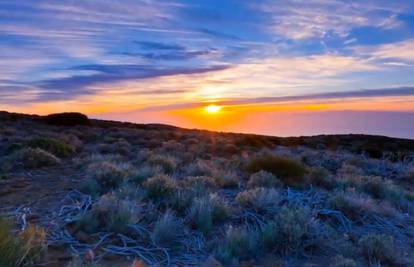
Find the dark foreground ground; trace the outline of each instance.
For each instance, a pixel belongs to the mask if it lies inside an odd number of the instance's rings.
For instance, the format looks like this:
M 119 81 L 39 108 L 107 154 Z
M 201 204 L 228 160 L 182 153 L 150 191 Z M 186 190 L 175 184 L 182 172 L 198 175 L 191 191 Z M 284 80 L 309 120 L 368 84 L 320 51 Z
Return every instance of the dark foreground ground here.
M 164 125 L 145 125 L 93 120 L 84 122 L 70 119 L 47 120 L 43 117 L 0 112 L 0 266 L 271 266 L 414 266 L 414 141 L 375 136 L 345 135 L 283 138 L 182 129 Z

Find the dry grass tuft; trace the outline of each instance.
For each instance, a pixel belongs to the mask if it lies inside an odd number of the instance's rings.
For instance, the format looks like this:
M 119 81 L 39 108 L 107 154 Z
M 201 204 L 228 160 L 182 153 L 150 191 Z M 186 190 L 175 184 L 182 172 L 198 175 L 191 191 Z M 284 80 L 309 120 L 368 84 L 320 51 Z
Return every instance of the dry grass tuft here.
M 260 213 L 264 213 L 276 209 L 281 199 L 279 192 L 275 189 L 271 188 L 254 188 L 256 189 L 251 189 L 241 192 L 237 194 L 236 199 L 242 207 L 253 210 Z
M 370 263 L 377 263 L 377 265 L 385 264 L 389 264 L 393 265 L 398 263 L 398 259 L 393 237 L 388 235 L 378 234 L 369 234 L 360 238 L 358 242 L 364 256 Z
M 170 211 L 166 211 L 156 222 L 151 236 L 154 243 L 160 247 L 169 248 L 177 248 L 181 244 L 182 238 L 184 234 L 183 229 L 183 225 L 179 219 L 175 217 L 175 215 Z

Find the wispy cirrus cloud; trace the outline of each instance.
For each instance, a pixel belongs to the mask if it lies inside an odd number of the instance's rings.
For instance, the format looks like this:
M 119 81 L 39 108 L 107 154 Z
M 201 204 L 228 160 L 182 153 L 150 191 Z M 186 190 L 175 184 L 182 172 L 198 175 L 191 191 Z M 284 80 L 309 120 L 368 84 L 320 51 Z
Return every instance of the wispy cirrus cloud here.
M 242 1 L 234 0 L 191 1 L 122 0 L 118 1 L 100 0 L 81 1 L 61 0 L 16 1 L 4 0 L 0 2 L 1 25 L 0 30 L 0 101 L 23 105 L 34 102 L 48 104 L 54 101 L 67 102 L 74 106 L 81 101 L 119 108 L 118 102 L 129 107 L 176 103 L 188 103 L 209 100 L 243 99 L 304 96 L 310 92 L 321 93 L 336 91 L 351 91 L 355 88 L 372 88 L 412 86 L 414 82 L 410 75 L 413 70 L 413 34 L 410 30 L 414 24 L 410 16 L 414 11 L 414 5 L 409 1 L 370 0 L 366 1 L 324 0 L 275 0 Z
M 134 81 L 139 81 L 145 79 L 156 78 L 180 75 L 185 75 L 200 74 L 223 70 L 231 66 L 221 65 L 193 68 L 158 68 L 145 65 L 102 65 L 96 64 L 94 65 L 84 65 L 71 68 L 72 70 L 85 71 L 93 71 L 97 73 L 90 75 L 77 75 L 59 78 L 42 80 L 32 85 L 27 85 L 27 89 L 31 87 L 35 88 L 35 94 L 32 101 L 37 101 L 70 100 L 80 96 L 95 95 L 103 92 L 102 88 L 106 88 L 109 85 L 117 86 L 117 82 Z M 173 93 L 184 92 L 178 86 L 175 90 L 166 91 L 161 88 L 145 91 L 145 88 L 139 92 L 142 94 L 152 94 Z M 16 87 L 8 85 L 0 86 L 0 92 L 11 94 Z M 25 88 L 23 83 L 19 88 Z
M 254 3 L 251 6 L 263 12 L 269 16 L 269 23 L 265 26 L 268 31 L 273 32 L 281 37 L 296 40 L 302 40 L 312 38 L 324 38 L 332 36 L 338 36 L 344 38 L 348 37 L 352 29 L 359 27 L 377 27 L 387 29 L 391 29 L 397 27 L 402 23 L 399 19 L 397 14 L 405 10 L 409 9 L 413 10 L 414 6 L 407 3 L 392 1 L 349 1 L 335 0 L 283 1 L 266 1 Z
M 353 48 L 356 53 L 370 57 L 373 60 L 398 60 L 402 63 L 407 62 L 414 62 L 414 39 L 410 39 L 399 42 L 391 43 L 387 44 L 364 46 L 357 46 Z

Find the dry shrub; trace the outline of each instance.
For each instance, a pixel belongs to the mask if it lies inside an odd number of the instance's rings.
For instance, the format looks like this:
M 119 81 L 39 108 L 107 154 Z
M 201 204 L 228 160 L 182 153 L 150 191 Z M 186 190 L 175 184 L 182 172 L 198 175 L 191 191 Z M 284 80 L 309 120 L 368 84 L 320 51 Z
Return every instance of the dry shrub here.
M 139 214 L 139 210 L 134 201 L 123 200 L 118 198 L 112 194 L 108 194 L 102 196 L 93 206 L 91 210 L 84 214 L 77 223 L 77 229 L 82 230 L 88 233 L 94 233 L 102 231 L 121 233 L 126 232 L 128 225 L 136 222 Z
M 298 186 L 302 185 L 306 182 L 305 175 L 307 170 L 305 166 L 299 161 L 291 159 L 278 156 L 268 155 L 253 158 L 247 165 L 246 168 L 247 172 L 254 173 L 263 170 L 271 173 L 277 177 L 285 184 L 289 186 Z
M 150 198 L 156 199 L 160 199 L 164 197 L 170 197 L 174 195 L 176 193 L 177 189 L 177 184 L 175 180 L 170 177 L 166 175 L 157 175 L 150 178 L 146 181 L 145 181 L 143 185 L 144 187 L 147 191 L 147 197 Z
M 156 154 L 158 155 L 152 155 L 148 160 L 149 163 L 153 165 L 161 167 L 164 172 L 169 174 L 174 172 L 178 165 L 176 158 L 175 158 L 171 156 Z
M 279 213 L 276 216 L 274 220 L 267 223 L 263 230 L 262 236 L 263 242 L 266 248 L 271 251 L 276 250 L 286 254 L 291 252 L 298 251 L 303 244 L 306 243 L 305 240 L 310 239 L 312 234 L 312 225 L 314 220 L 309 209 L 304 207 L 297 207 L 283 206 Z
M 374 176 L 372 177 L 366 177 L 366 178 L 362 185 L 362 190 L 375 198 L 380 199 L 386 199 L 392 201 L 398 201 L 404 197 L 405 193 L 401 188 L 393 184 L 392 181 L 383 179 L 380 177 Z
M 263 187 L 278 187 L 282 185 L 281 181 L 275 176 L 271 173 L 264 171 L 259 171 L 259 172 L 252 174 L 249 179 L 247 184 L 248 188 Z
M 192 191 L 195 192 L 195 195 L 200 195 L 207 192 L 212 191 L 212 190 L 217 188 L 217 186 L 216 182 L 212 177 L 204 176 L 191 176 L 189 177 L 185 177 L 182 182 L 182 186 L 187 189 Z
M 369 197 L 365 195 L 352 192 L 338 192 L 331 196 L 328 201 L 328 205 L 333 209 L 338 210 L 345 214 L 349 218 L 352 220 L 359 220 L 363 216 L 368 213 L 373 213 L 376 205 L 374 201 Z
M 220 187 L 225 188 L 234 188 L 239 186 L 240 181 L 239 177 L 236 173 L 232 172 L 227 172 L 225 173 L 217 174 L 214 178 L 216 182 Z
M 119 187 L 129 175 L 131 171 L 131 166 L 124 164 L 119 164 L 106 161 L 91 164 L 88 168 L 88 174 L 90 179 L 86 186 L 88 190 L 92 193 L 96 192 L 102 194 L 104 194 L 110 191 Z
M 34 138 L 28 141 L 27 145 L 32 148 L 39 148 L 51 153 L 59 157 L 67 157 L 71 155 L 75 152 L 75 147 L 62 141 L 56 139 L 43 137 L 38 137 L 40 138 Z
M 363 178 L 363 174 L 364 176 L 362 169 L 359 168 L 355 166 L 344 163 L 338 171 L 337 174 L 338 178 L 338 182 L 343 184 L 346 187 L 358 187 L 361 185 Z
M 192 176 L 214 176 L 217 172 L 216 168 L 215 167 L 211 161 L 202 160 L 198 160 L 195 162 L 190 164 L 184 168 L 184 171 L 187 175 Z
M 311 184 L 317 186 L 328 189 L 332 189 L 334 188 L 336 184 L 335 180 L 331 177 L 329 172 L 326 169 L 313 167 L 308 169 L 308 179 Z
M 0 266 L 31 266 L 40 261 L 47 248 L 46 241 L 46 234 L 43 229 L 30 225 L 27 229 L 17 234 L 13 232 L 11 223 L 4 219 L 0 219 Z
M 61 162 L 59 158 L 58 158 L 52 154 L 39 148 L 31 149 L 33 148 L 26 148 L 16 152 L 12 155 L 12 159 L 16 162 L 18 162 L 22 163 L 24 167 L 31 168 L 38 168 L 57 165 Z
M 159 168 L 150 166 L 145 166 L 145 165 L 139 168 L 135 171 L 131 173 L 128 179 L 128 181 L 133 183 L 139 185 L 143 184 L 147 179 L 156 175 L 156 174 L 161 172 L 161 170 Z
M 229 213 L 229 208 L 220 197 L 214 194 L 210 194 L 210 195 L 194 199 L 190 208 L 187 218 L 192 227 L 196 228 L 200 230 L 205 233 L 209 233 L 212 229 L 214 224 L 220 222 L 224 220 L 228 217 Z
M 108 144 L 107 143 L 103 143 L 99 144 L 97 148 L 100 153 L 107 154 L 117 154 L 125 156 L 129 155 L 131 151 L 131 147 L 130 143 L 123 139 L 115 139 L 117 140 L 112 143 Z

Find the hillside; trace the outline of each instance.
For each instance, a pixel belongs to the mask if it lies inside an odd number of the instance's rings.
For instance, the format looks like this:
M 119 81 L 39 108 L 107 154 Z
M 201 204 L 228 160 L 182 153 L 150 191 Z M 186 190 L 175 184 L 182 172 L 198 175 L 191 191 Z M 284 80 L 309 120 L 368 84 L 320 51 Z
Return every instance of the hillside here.
M 32 266 L 39 262 L 43 266 L 334 266 L 411 266 L 414 261 L 414 140 L 364 135 L 331 135 L 282 138 L 278 137 L 184 129 L 172 126 L 155 124 L 137 124 L 88 119 L 77 114 L 67 114 L 56 118 L 0 112 L 0 248 L 0 266 Z

